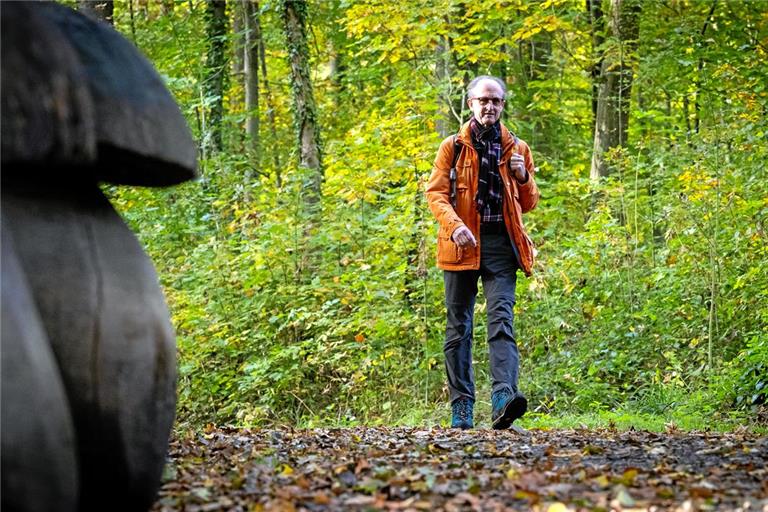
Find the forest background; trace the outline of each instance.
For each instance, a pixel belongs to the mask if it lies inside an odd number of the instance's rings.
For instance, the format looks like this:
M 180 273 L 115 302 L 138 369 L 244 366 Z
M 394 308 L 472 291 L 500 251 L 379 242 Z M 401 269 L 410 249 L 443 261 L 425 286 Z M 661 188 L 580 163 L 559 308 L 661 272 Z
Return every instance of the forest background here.
M 167 190 L 104 188 L 155 260 L 178 336 L 179 372 L 177 423 L 181 429 L 207 424 L 268 425 L 446 424 L 449 416 L 442 355 L 444 320 L 442 277 L 434 262 L 436 227 L 422 194 L 440 139 L 455 132 L 469 114 L 462 96 L 468 80 L 481 73 L 503 77 L 510 92 L 502 121 L 533 148 L 542 200 L 525 222 L 539 252 L 534 276 L 517 280 L 516 333 L 522 354 L 521 385 L 531 404 L 523 425 L 614 423 L 642 427 L 728 428 L 740 423 L 765 426 L 768 390 L 768 183 L 765 166 L 768 155 L 768 0 L 523 0 L 386 2 L 377 0 L 170 1 L 129 0 L 110 2 L 67 2 L 109 20 L 154 63 L 182 108 L 200 148 L 200 180 Z M 475 357 L 480 421 L 488 421 L 490 405 L 483 300 L 476 307 Z

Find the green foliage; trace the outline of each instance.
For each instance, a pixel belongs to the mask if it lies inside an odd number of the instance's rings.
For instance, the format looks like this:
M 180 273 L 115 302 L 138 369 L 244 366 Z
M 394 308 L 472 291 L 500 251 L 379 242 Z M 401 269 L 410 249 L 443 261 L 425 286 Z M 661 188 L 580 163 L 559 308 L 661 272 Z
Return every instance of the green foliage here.
M 261 105 L 263 151 L 258 169 L 244 147 L 242 87 L 235 74 L 225 94 L 224 150 L 201 162 L 202 180 L 169 190 L 108 190 L 154 260 L 172 312 L 179 343 L 179 419 L 183 426 L 207 423 L 332 425 L 446 422 L 447 413 L 442 354 L 443 319 L 442 276 L 433 264 L 435 226 L 423 198 L 423 186 L 440 139 L 435 129 L 443 115 L 437 97 L 458 101 L 467 75 L 492 72 L 507 77 L 510 89 L 505 121 L 534 149 L 543 201 L 525 220 L 540 253 L 534 277 L 519 279 L 515 329 L 522 352 L 522 386 L 532 402 L 531 426 L 545 422 L 548 414 L 613 420 L 611 410 L 658 425 L 670 420 L 684 426 L 763 418 L 768 360 L 768 283 L 766 145 L 768 93 L 764 86 L 768 19 L 750 2 L 719 2 L 702 37 L 711 2 L 679 0 L 642 6 L 639 65 L 633 90 L 629 145 L 609 155 L 616 173 L 596 186 L 588 177 L 592 144 L 589 22 L 580 0 L 540 2 L 421 2 L 395 5 L 366 2 L 310 2 L 307 15 L 312 77 L 324 143 L 322 221 L 306 240 L 300 206 L 304 187 L 291 128 L 289 71 L 277 4 L 265 3 L 261 12 L 277 137 L 268 132 L 267 110 Z M 155 5 L 135 14 L 136 42 L 161 71 L 200 141 L 206 136 L 200 115 L 209 100 L 203 92 L 204 5 L 189 1 L 164 14 Z M 476 356 L 481 418 L 489 392 L 483 306 L 478 302 Z M 436 79 L 438 46 L 450 47 L 450 76 Z M 117 28 L 130 35 L 127 7 L 117 3 Z M 275 169 L 273 154 L 284 164 Z

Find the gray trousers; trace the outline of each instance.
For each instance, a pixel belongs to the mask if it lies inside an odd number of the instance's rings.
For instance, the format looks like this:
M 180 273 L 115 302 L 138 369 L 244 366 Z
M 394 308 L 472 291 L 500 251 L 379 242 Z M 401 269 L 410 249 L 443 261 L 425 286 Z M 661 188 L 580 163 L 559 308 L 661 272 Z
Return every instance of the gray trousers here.
M 489 235 L 482 235 L 480 269 L 463 271 L 444 271 L 445 297 L 447 320 L 444 353 L 451 403 L 460 398 L 475 399 L 474 375 L 472 361 L 473 319 L 474 308 L 478 287 L 478 276 L 482 279 L 487 308 L 489 356 L 492 379 L 492 393 L 506 388 L 513 392 L 517 391 L 519 367 L 519 355 L 513 329 L 517 263 L 516 252 L 507 234 Z

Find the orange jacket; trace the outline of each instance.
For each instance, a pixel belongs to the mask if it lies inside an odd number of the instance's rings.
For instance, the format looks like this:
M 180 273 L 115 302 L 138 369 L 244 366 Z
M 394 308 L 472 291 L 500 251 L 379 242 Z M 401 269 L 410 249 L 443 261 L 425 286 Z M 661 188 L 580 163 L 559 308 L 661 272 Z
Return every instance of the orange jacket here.
M 439 223 L 437 251 L 437 266 L 445 270 L 475 270 L 480 268 L 480 214 L 476 211 L 475 202 L 479 169 L 479 158 L 471 142 L 470 128 L 468 121 L 462 127 L 457 137 L 461 150 L 456 164 L 457 176 L 456 210 L 451 206 L 449 173 L 453 159 L 453 135 L 443 140 L 438 151 L 426 190 L 426 195 L 429 206 Z M 531 275 L 535 253 L 534 247 L 524 228 L 522 214 L 536 207 L 540 194 L 534 179 L 535 169 L 530 149 L 524 141 L 515 138 L 502 123 L 502 154 L 499 169 L 504 188 L 503 205 L 503 215 L 507 229 L 519 252 L 522 269 L 526 275 Z M 460 248 L 450 239 L 454 229 L 466 224 L 477 240 L 477 247 Z M 523 156 L 529 177 L 524 184 L 518 183 L 508 165 L 510 157 L 515 152 Z

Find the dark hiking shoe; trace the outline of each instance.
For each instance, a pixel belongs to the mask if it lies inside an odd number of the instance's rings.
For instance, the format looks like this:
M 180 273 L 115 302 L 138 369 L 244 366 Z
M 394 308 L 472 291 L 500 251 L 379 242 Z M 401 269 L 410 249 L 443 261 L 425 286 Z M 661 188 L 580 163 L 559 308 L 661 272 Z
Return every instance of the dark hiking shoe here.
M 452 417 L 451 428 L 469 429 L 474 427 L 473 420 L 473 412 L 474 402 L 467 398 L 461 398 L 452 403 Z
M 492 429 L 506 429 L 510 427 L 515 420 L 523 416 L 527 409 L 527 401 L 524 395 L 519 392 L 511 392 L 507 390 L 501 390 L 492 394 Z

